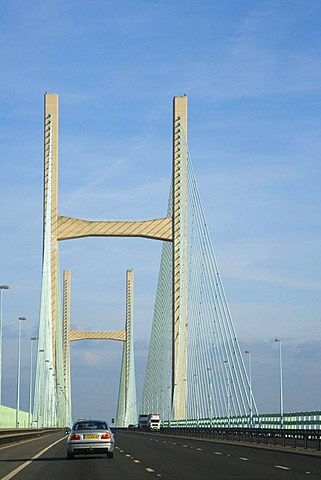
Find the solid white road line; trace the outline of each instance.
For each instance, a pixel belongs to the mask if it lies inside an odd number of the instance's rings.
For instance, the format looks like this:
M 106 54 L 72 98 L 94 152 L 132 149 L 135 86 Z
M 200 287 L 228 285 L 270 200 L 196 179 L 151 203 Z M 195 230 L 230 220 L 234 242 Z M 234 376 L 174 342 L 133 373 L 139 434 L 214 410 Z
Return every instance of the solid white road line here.
M 64 437 L 58 440 L 41 451 L 29 460 L 18 467 L 10 473 L 5 476 L 0 479 L 2 480 L 9 480 L 12 478 L 38 458 L 55 445 L 66 438 L 65 435 Z

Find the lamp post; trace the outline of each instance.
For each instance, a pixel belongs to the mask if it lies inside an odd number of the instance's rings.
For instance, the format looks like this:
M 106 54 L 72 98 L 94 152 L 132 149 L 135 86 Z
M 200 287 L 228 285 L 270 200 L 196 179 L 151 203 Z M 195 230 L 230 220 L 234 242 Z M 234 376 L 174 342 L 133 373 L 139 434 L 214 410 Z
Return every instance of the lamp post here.
M 37 413 L 37 418 L 34 419 L 34 421 L 37 425 L 37 429 L 38 428 L 45 426 L 44 417 L 44 413 L 45 403 L 46 403 L 43 398 L 47 390 L 46 388 L 39 392 L 37 393 L 41 395 L 41 400 L 38 404 Z M 40 368 L 43 374 L 44 368 L 44 359 L 45 351 L 42 347 L 38 352 L 39 358 L 37 355 L 37 369 L 40 363 Z
M 10 288 L 9 285 L 0 285 L 0 406 L 2 403 L 2 291 Z
M 280 385 L 280 427 L 282 430 L 283 426 L 283 417 L 284 413 L 283 404 L 283 381 L 282 362 L 282 343 L 281 339 L 277 338 L 276 337 L 275 342 L 279 343 L 279 367 L 280 373 L 279 371 Z
M 212 399 L 212 387 L 211 376 L 212 368 L 208 367 L 207 370 L 208 373 L 209 371 L 209 393 L 208 397 L 209 401 L 210 417 L 210 426 L 212 427 L 213 416 Z
M 252 366 L 251 351 L 247 350 L 246 349 L 245 353 L 248 354 L 248 360 L 249 380 L 249 408 L 250 424 L 251 428 L 253 425 L 253 418 L 252 399 Z
M 170 420 L 171 414 L 170 416 L 171 404 L 171 386 L 169 386 L 171 385 L 167 386 L 167 390 L 168 392 L 167 396 L 168 400 L 168 413 L 167 411 L 168 415 L 167 415 L 168 417 L 168 428 L 170 425 Z
M 52 405 L 52 395 L 50 394 L 50 390 L 49 369 L 50 361 L 49 359 L 45 359 L 45 365 L 46 385 L 46 393 L 47 397 L 46 401 L 45 412 L 44 418 L 46 418 L 46 423 L 48 426 L 48 421 L 50 421 L 50 425 L 53 426 L 51 422 L 53 410 Z
M 20 352 L 21 348 L 20 343 L 21 345 L 21 327 L 22 321 L 26 321 L 26 317 L 19 317 L 18 339 L 18 355 L 17 376 L 17 389 L 16 410 L 16 427 L 19 428 L 19 420 L 20 400 L 20 356 L 21 356 Z
M 193 375 L 193 386 L 194 392 L 193 396 L 194 402 L 194 412 L 192 412 L 192 419 L 193 417 L 195 418 L 196 416 L 197 422 L 197 428 L 199 425 L 199 416 L 200 412 L 199 408 L 200 402 L 197 400 L 199 400 L 197 396 L 198 390 L 198 375 L 199 374 L 195 373 Z
M 224 360 L 224 364 L 226 364 L 227 368 L 227 408 L 228 422 L 228 426 L 230 426 L 230 412 L 231 408 L 230 403 L 231 398 L 230 389 L 231 388 L 230 385 L 231 381 L 230 376 L 230 371 L 229 364 L 228 360 Z
M 31 337 L 30 350 L 30 363 L 29 382 L 29 413 L 28 424 L 30 428 L 31 426 L 31 417 L 32 399 L 32 391 L 33 363 L 33 342 L 39 339 L 37 338 L 39 337 Z

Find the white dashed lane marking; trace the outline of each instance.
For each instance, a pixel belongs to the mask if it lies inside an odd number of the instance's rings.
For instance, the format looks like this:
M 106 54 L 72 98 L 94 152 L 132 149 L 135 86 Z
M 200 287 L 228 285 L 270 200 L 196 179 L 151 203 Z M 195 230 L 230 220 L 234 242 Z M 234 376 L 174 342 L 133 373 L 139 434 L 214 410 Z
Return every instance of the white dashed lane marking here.
M 130 458 L 133 462 L 133 463 L 137 464 L 141 464 L 141 461 L 139 459 L 135 459 L 132 455 L 128 454 L 125 453 L 123 449 L 122 451 L 119 447 L 116 447 L 117 450 L 119 450 L 119 452 L 124 453 L 124 455 L 128 458 Z M 148 467 L 144 469 L 149 473 L 155 473 L 155 470 L 149 467 Z M 162 475 L 160 474 L 156 474 L 157 477 L 162 477 Z
M 275 465 L 275 468 L 277 468 L 285 470 L 290 470 L 290 468 L 285 466 L 279 465 Z
M 250 458 L 243 457 L 239 457 L 240 460 L 244 461 L 248 461 L 249 459 Z

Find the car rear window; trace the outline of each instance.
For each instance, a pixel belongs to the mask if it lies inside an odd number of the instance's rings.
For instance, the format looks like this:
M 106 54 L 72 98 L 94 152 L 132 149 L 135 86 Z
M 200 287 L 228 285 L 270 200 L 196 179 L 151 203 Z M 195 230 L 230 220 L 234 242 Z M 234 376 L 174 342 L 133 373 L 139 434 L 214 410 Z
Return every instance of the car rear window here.
M 102 429 L 105 430 L 108 428 L 105 422 L 78 422 L 80 423 L 76 423 L 74 427 L 74 430 L 98 430 Z

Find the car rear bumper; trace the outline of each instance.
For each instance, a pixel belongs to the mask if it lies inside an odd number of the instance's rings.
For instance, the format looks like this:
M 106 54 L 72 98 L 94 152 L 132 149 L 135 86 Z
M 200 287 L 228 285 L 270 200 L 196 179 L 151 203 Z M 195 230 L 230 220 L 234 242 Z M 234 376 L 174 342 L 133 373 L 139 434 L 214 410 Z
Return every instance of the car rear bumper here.
M 67 444 L 67 452 L 74 455 L 81 454 L 99 454 L 97 453 L 106 454 L 108 450 L 109 453 L 114 451 L 114 442 L 102 443 L 101 442 L 97 443 L 91 442 L 92 443 L 86 442 L 78 442 L 76 443 L 71 443 Z

